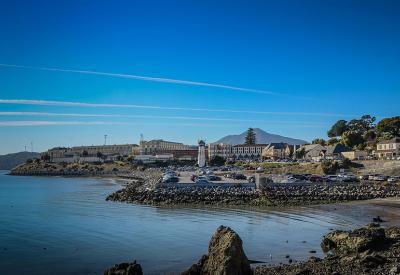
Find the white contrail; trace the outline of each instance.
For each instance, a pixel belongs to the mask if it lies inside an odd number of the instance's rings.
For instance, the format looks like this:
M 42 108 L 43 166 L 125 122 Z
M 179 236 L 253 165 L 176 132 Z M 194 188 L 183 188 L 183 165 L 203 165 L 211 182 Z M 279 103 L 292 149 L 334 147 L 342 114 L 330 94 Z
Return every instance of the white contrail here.
M 107 125 L 140 126 L 158 126 L 191 127 L 218 127 L 216 128 L 225 127 L 237 127 L 238 125 L 237 123 L 233 124 L 214 124 L 192 123 L 146 123 L 138 122 L 140 123 L 128 122 L 117 122 L 95 121 L 35 121 L 29 120 L 27 121 L 0 121 L 0 127 L 15 127 L 38 126 L 63 126 L 86 125 Z M 322 126 L 311 124 L 299 124 L 297 123 L 289 126 L 292 128 L 318 128 Z
M 183 80 L 156 77 L 142 76 L 138 75 L 124 74 L 104 72 L 83 70 L 78 70 L 58 68 L 43 67 L 27 66 L 23 65 L 5 64 L 0 64 L 0 66 L 4 67 L 8 67 L 26 69 L 49 71 L 64 72 L 86 74 L 125 78 L 133 79 L 156 82 L 168 83 L 188 85 L 197 86 L 211 87 L 225 89 L 233 90 L 250 93 L 266 94 L 270 95 L 281 96 L 285 96 L 282 94 L 264 90 L 245 88 L 227 85 L 217 84 L 212 83 Z
M 89 122 L 75 121 L 0 121 L 0 126 L 45 126 L 66 125 L 124 125 L 124 123 L 112 122 L 93 121 Z
M 57 117 L 111 117 L 126 118 L 149 119 L 153 119 L 180 120 L 219 121 L 226 122 L 224 121 L 241 122 L 263 123 L 266 124 L 282 124 L 295 125 L 300 124 L 304 125 L 305 124 L 317 126 L 325 126 L 325 123 L 311 123 L 305 122 L 302 124 L 302 122 L 294 121 L 270 120 L 241 119 L 231 118 L 200 117 L 186 116 L 175 116 L 141 115 L 126 115 L 98 114 L 89 114 L 67 113 L 59 113 L 37 112 L 0 112 L 0 116 L 34 116 Z
M 277 112 L 263 111 L 245 110 L 223 109 L 196 108 L 176 107 L 166 107 L 154 105 L 143 105 L 121 104 L 110 104 L 88 103 L 77 102 L 61 101 L 36 100 L 14 99 L 0 99 L 0 104 L 14 104 L 31 105 L 54 106 L 88 107 L 113 108 L 123 108 L 146 109 L 168 110 L 181 111 L 189 111 L 212 112 L 235 113 L 257 114 L 274 115 L 297 116 L 314 116 L 337 117 L 344 117 L 355 116 L 350 114 L 321 113 L 305 112 Z
M 120 118 L 124 117 L 128 117 L 130 116 L 124 115 L 103 114 L 88 114 L 68 113 L 58 113 L 38 112 L 0 112 L 0 116 L 39 116 L 60 117 L 120 117 Z

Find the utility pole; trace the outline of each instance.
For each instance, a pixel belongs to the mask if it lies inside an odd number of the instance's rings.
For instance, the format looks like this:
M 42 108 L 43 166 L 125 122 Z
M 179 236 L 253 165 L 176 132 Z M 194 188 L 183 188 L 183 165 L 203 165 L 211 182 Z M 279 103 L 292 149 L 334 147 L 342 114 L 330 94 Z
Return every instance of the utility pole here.
M 104 136 L 104 145 L 106 145 L 108 135 L 106 133 Z

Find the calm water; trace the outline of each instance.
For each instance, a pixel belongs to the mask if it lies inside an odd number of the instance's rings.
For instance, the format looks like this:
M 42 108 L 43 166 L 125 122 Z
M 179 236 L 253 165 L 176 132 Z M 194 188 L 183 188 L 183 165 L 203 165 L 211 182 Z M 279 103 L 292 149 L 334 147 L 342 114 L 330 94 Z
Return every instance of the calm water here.
M 397 206 L 383 206 L 379 204 L 362 203 L 333 206 L 281 209 L 234 209 L 200 207 L 161 208 L 110 202 L 105 201 L 106 195 L 121 187 L 113 180 L 91 179 L 30 177 L 11 177 L 1 170 L 0 175 L 0 274 L 102 274 L 104 269 L 116 263 L 137 259 L 142 266 L 146 274 L 168 274 L 179 273 L 196 261 L 206 252 L 209 239 L 219 225 L 228 225 L 238 232 L 243 240 L 245 251 L 250 259 L 273 263 L 286 262 L 285 255 L 290 254 L 293 259 L 300 260 L 310 256 L 309 250 L 317 250 L 317 255 L 322 256 L 319 245 L 322 236 L 331 229 L 355 227 L 369 223 L 373 215 L 380 215 L 390 220 L 392 224 L 398 224 L 400 212 Z M 272 253 L 272 260 L 268 257 Z

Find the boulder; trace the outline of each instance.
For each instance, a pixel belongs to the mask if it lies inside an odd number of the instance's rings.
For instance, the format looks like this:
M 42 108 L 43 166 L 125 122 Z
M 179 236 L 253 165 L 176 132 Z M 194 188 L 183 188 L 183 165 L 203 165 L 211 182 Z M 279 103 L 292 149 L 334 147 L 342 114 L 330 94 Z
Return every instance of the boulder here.
M 117 264 L 113 267 L 109 269 L 107 269 L 104 273 L 104 275 L 143 275 L 142 269 L 141 266 L 134 261 L 133 263 L 125 263 Z
M 220 226 L 212 237 L 210 241 L 207 255 L 204 255 L 198 263 L 193 265 L 190 269 L 182 273 L 182 275 L 249 275 L 253 274 L 250 264 L 243 250 L 242 241 L 238 234 L 229 227 Z
M 326 235 L 323 239 L 321 245 L 322 249 L 326 252 L 331 251 L 335 253 L 342 253 L 346 254 L 363 252 L 368 250 L 373 251 L 378 250 L 381 246 L 385 244 L 388 239 L 386 238 L 384 229 L 379 227 L 379 225 L 375 224 L 371 224 L 367 226 L 353 231 L 342 231 L 340 230 L 332 232 Z

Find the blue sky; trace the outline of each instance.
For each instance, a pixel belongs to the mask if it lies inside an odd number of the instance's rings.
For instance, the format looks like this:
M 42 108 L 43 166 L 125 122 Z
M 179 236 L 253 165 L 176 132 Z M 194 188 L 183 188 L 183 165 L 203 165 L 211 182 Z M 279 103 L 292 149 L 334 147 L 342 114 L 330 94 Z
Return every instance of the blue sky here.
M 137 143 L 142 133 L 146 139 L 160 138 L 194 144 L 200 137 L 212 142 L 227 134 L 239 133 L 250 127 L 259 127 L 269 132 L 309 140 L 318 137 L 326 137 L 326 131 L 337 119 L 350 119 L 368 113 L 380 118 L 399 115 L 400 85 L 400 1 L 332 1 L 112 1 L 2 1 L 0 3 L 0 63 L 19 66 L 0 66 L 0 153 L 21 151 L 33 141 L 35 151 L 42 151 L 54 146 L 66 146 L 103 143 L 103 134 L 108 134 L 108 143 Z M 189 84 L 181 81 L 158 81 L 114 75 L 119 74 L 197 82 Z M 243 90 L 215 86 L 214 84 L 243 88 Z M 89 103 L 93 105 L 66 104 L 62 102 Z M 103 72 L 108 74 L 73 72 L 73 71 Z M 62 70 L 43 70 L 44 67 Z M 206 87 L 198 83 L 213 84 Z

